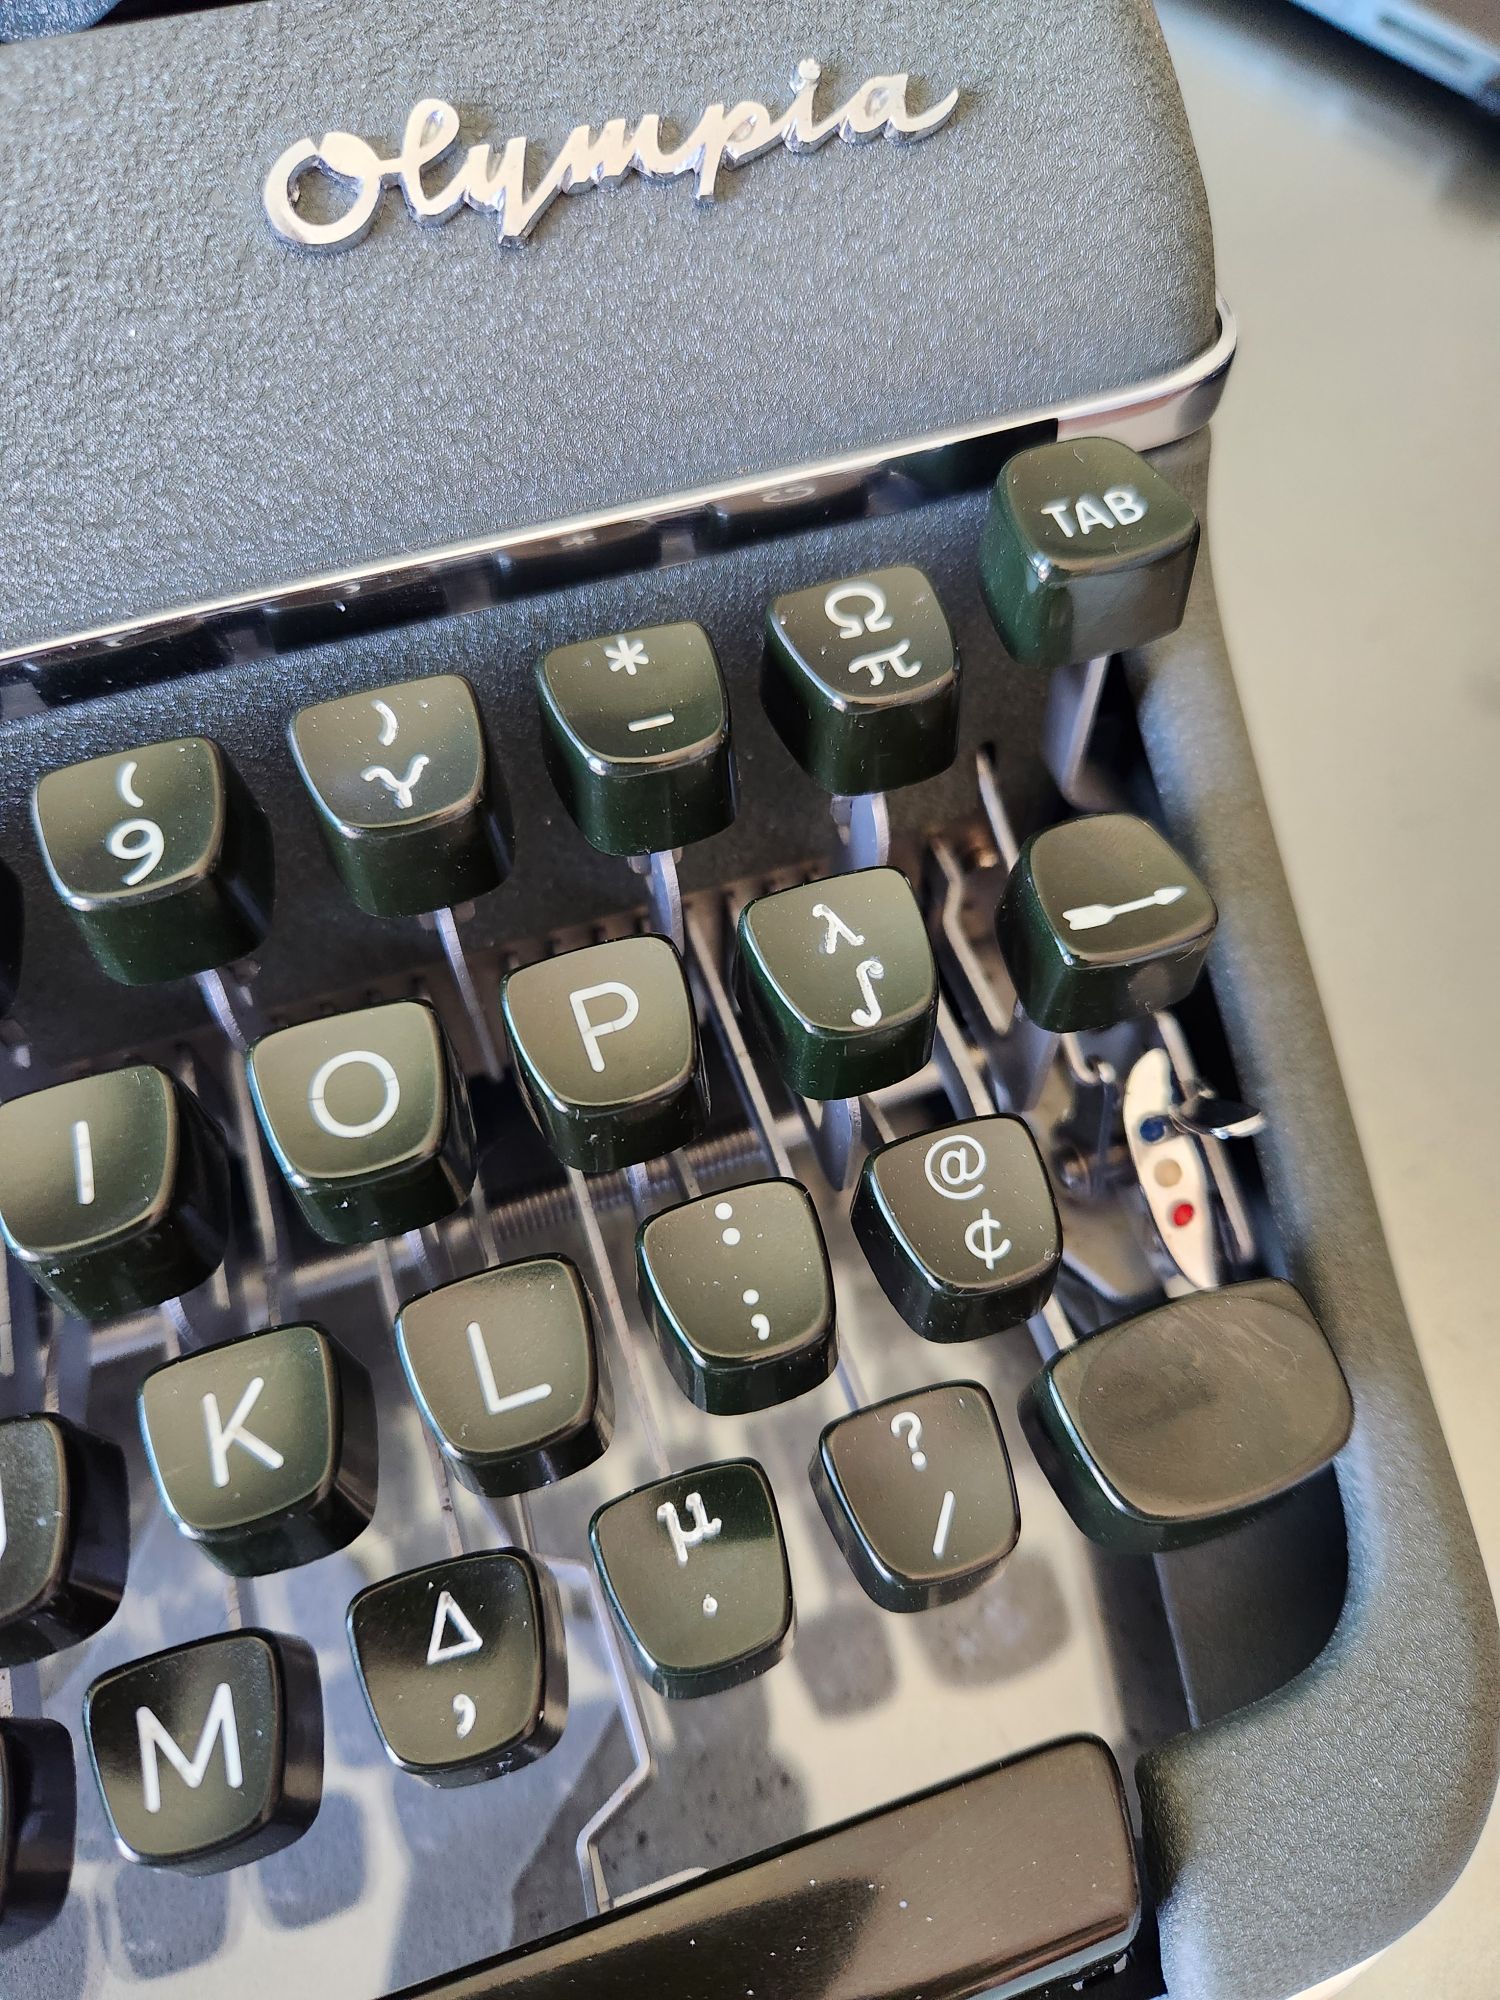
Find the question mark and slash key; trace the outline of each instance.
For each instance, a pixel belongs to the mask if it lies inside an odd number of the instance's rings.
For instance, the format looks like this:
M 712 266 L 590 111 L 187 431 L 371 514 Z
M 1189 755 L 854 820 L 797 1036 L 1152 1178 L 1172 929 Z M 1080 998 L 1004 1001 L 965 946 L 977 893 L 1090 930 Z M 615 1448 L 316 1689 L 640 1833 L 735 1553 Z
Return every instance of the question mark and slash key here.
M 914 1412 L 905 1410 L 893 1417 L 890 1426 L 892 1433 L 899 1438 L 903 1437 L 910 1453 L 912 1468 L 920 1472 L 926 1468 L 928 1461 L 921 1449 L 922 1423 Z
M 927 1468 L 928 1460 L 920 1448 L 923 1430 L 921 1421 L 914 1411 L 902 1410 L 891 1419 L 890 1428 L 894 1436 L 904 1441 L 910 1454 L 910 1464 L 919 1473 Z M 948 1545 L 955 1512 L 956 1496 L 954 1490 L 944 1490 L 940 1512 L 932 1545 L 932 1556 L 942 1559 L 949 1554 Z

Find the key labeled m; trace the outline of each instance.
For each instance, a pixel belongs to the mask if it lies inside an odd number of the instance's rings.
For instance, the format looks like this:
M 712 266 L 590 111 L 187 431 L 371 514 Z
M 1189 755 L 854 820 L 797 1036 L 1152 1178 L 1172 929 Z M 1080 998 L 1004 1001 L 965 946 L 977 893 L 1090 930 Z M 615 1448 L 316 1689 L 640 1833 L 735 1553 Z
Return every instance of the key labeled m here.
M 222 1681 L 216 1688 L 193 1754 L 189 1757 L 151 1709 L 143 1705 L 135 1710 L 142 1778 L 142 1797 L 146 1812 L 157 1815 L 162 1809 L 160 1759 L 163 1755 L 191 1791 L 203 1786 L 217 1741 L 222 1738 L 225 1779 L 230 1790 L 243 1789 L 243 1767 L 232 1686 Z

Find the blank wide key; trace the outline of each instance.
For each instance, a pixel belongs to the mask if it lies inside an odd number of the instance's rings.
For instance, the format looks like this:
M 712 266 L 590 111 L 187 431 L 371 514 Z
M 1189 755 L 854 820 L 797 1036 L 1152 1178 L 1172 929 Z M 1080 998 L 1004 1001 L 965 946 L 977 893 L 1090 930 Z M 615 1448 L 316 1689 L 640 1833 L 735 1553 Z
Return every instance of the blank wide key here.
M 1095 1738 L 1073 1737 L 928 1790 L 639 1903 L 623 1900 L 607 1917 L 488 1966 L 467 1988 L 491 2000 L 614 2000 L 637 1995 L 663 2000 L 733 1992 L 796 2000 L 905 2000 L 1033 1991 L 1063 1992 L 1089 1972 L 1104 1971 L 1129 1948 L 1141 1920 L 1141 1893 L 1132 1828 L 1119 1773 L 1109 1749 Z M 805 1961 L 813 1961 L 806 1976 L 786 1970 Z
M 919 906 L 904 875 L 892 868 L 880 867 L 843 874 L 760 897 L 746 906 L 739 919 L 735 976 L 737 995 L 760 1041 L 790 1089 L 815 1100 L 851 1097 L 897 1082 L 921 1069 L 930 1057 L 936 1021 L 937 985 L 933 957 Z
M 762 697 L 768 716 L 799 764 L 836 795 L 865 793 L 919 782 L 948 768 L 957 753 L 960 675 L 952 634 L 929 578 L 912 566 L 899 566 L 828 582 L 778 597 L 769 610 Z
M 467 1094 L 434 1010 L 422 1001 L 399 1001 L 279 1029 L 256 1042 L 249 1056 L 250 1084 L 261 1126 L 295 1200 L 312 1229 L 328 1241 L 347 1244 L 394 1236 L 439 1220 L 463 1204 L 473 1184 L 476 1166 L 473 1128 Z
M 1190 504 L 1144 458 L 1113 438 L 1089 437 L 1056 441 L 1022 451 L 1009 461 L 995 485 L 980 550 L 980 579 L 994 623 L 1013 659 L 1047 670 L 1139 647 L 1176 629 L 1183 616 L 1199 539 L 1199 525 Z
M 1263 1279 L 1186 1296 L 1095 1334 L 1056 1355 L 1022 1396 L 1021 1420 L 1038 1459 L 1079 1529 L 1101 1544 L 1128 1552 L 1161 1552 L 1207 1540 L 1233 1527 L 1325 1467 L 1347 1442 L 1354 1418 L 1349 1390 L 1335 1355 L 1301 1295 L 1283 1280 Z
M 228 1167 L 223 1142 L 191 1092 L 158 1067 L 139 1065 L 39 1090 L 0 1106 L 0 1229 L 16 1262 L 66 1311 L 90 1320 L 136 1311 L 189 1291 L 219 1268 L 228 1230 Z
M 139 1390 L 140 1421 L 151 1469 L 164 1505 L 179 1529 L 230 1575 L 253 1576 L 295 1567 L 347 1546 L 365 1527 L 374 1511 L 377 1470 L 375 1403 L 369 1375 L 353 1356 L 315 1325 L 283 1326 L 188 1354 L 151 1372 Z
M 559 1739 L 567 1713 L 567 1674 L 561 1613 L 555 1584 L 544 1567 L 520 1550 L 471 1553 L 374 1583 L 353 1600 L 347 1616 L 348 1635 L 362 1691 L 388 1756 L 397 1767 L 438 1786 L 464 1785 L 506 1774 L 542 1757 Z
M 39 780 L 33 798 L 33 818 L 49 876 L 105 973 L 121 983 L 136 985 L 174 979 L 226 964 L 249 953 L 266 934 L 274 884 L 269 822 L 216 743 L 198 736 L 134 747 L 50 772 Z
M 678 622 L 557 648 L 546 655 L 537 671 L 545 755 L 554 784 L 577 825 L 594 847 L 614 855 L 635 855 L 687 845 L 719 832 L 732 822 L 735 809 L 734 775 L 729 744 L 729 707 L 722 674 L 709 635 L 696 623 Z
M 466 1487 L 491 1497 L 506 1497 L 559 1480 L 597 1460 L 609 1442 L 612 1416 L 608 1381 L 600 1366 L 588 1295 L 575 1265 L 561 1256 L 538 1256 L 487 1269 L 406 1302 L 395 1323 L 398 1352 L 414 1397 L 454 1474 Z
M 118 1446 L 56 1415 L 39 1414 L 0 1421 L 0 1668 L 33 1662 L 92 1637 L 112 1618 L 124 1591 L 129 1553 L 129 1497 L 124 1456 Z
M 837 1361 L 832 1276 L 817 1214 L 805 1189 L 792 1180 L 775 1179 L 734 1187 L 659 1212 L 640 1226 L 636 1244 L 639 1295 L 673 1380 L 697 1407 L 716 1414 L 743 1413 L 788 1400 L 825 1381 Z
M 1201 971 L 1218 922 L 1211 894 L 1185 860 L 1151 824 L 1129 814 L 1083 817 L 1048 828 L 1027 840 L 1007 881 L 996 915 L 998 943 L 1027 1015 L 1042 1028 L 1061 1033 L 1098 1029 L 1176 1005 L 1191 992 Z
M 510 872 L 512 821 L 504 781 L 490 754 L 477 702 L 468 683 L 456 675 L 431 675 L 306 707 L 294 716 L 288 734 L 293 757 L 318 814 L 325 848 L 356 905 L 379 916 L 411 915 L 469 901 L 499 886 Z
M 612 1610 L 639 1669 L 658 1692 L 669 1699 L 718 1693 L 761 1673 L 779 1659 L 791 1641 L 793 1621 L 791 1582 L 776 1504 L 764 1472 L 753 1460 L 738 1460 L 703 1466 L 650 1484 L 600 1508 L 590 1524 L 590 1542 Z
M 523 1099 L 562 1162 L 587 1174 L 612 1171 L 656 1157 L 700 1136 L 708 1110 L 696 1019 L 681 959 L 672 945 L 660 936 L 633 936 L 557 955 L 512 971 L 501 984 L 502 1013 Z
M 0 1718 L 0 1951 L 52 1921 L 63 1906 L 71 1878 L 76 1828 L 76 1781 L 72 1738 L 60 1721 Z
M 891 1399 L 835 1421 L 823 1431 L 809 1474 L 820 1509 L 857 1579 L 874 1601 L 889 1611 L 916 1611 L 949 1602 L 972 1592 L 1008 1558 L 1019 1537 L 1020 1518 L 1010 1461 L 990 1397 L 978 1383 L 944 1384 Z
M 321 1688 L 315 1655 L 303 1641 L 261 1630 L 247 1629 L 173 1648 L 112 1670 L 91 1684 L 84 1701 L 84 1729 L 92 1766 L 116 1845 L 126 1860 L 202 1875 L 256 1861 L 294 1842 L 314 1820 L 321 1802 L 323 1734 Z

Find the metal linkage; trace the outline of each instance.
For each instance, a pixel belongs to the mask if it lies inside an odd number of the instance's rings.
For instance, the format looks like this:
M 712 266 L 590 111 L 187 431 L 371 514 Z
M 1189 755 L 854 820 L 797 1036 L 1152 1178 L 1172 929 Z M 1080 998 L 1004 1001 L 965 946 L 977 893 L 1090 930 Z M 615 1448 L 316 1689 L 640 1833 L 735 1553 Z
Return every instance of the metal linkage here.
M 774 1173 L 780 1178 L 792 1178 L 791 1160 L 780 1127 L 750 1054 L 737 1018 L 732 1009 L 701 914 L 689 908 L 684 923 L 690 965 L 724 1055 L 734 1077 L 745 1112 Z
M 836 795 L 831 802 L 831 812 L 842 843 L 842 868 L 851 871 L 887 865 L 890 851 L 890 828 L 888 802 L 884 792 L 848 796 Z
M 1051 671 L 1040 743 L 1042 758 L 1064 799 L 1079 810 L 1093 812 L 1115 810 L 1123 803 L 1120 790 L 1088 757 L 1111 663 L 1108 655 Z
M 629 866 L 646 880 L 652 928 L 667 938 L 681 951 L 685 949 L 684 926 L 684 909 L 678 871 L 678 850 L 653 852 L 630 858 Z
M 625 1312 L 586 1176 L 570 1166 L 566 1171 L 593 1276 L 595 1296 L 613 1337 L 614 1350 L 622 1363 L 636 1409 L 642 1439 L 657 1476 L 665 1477 L 671 1470 L 642 1367 L 639 1348 Z
M 439 939 L 454 988 L 473 1035 L 484 1072 L 492 1081 L 501 1077 L 504 1067 L 496 1038 L 484 1009 L 473 970 L 466 952 L 455 912 L 447 907 L 431 912 L 433 927 Z
M 575 1854 L 588 1916 L 600 1916 L 613 1905 L 597 1849 L 600 1836 L 656 1773 L 656 1763 L 639 1691 L 608 1608 L 597 1573 L 592 1566 L 574 1559 L 547 1557 L 548 1568 L 587 1598 L 614 1683 L 617 1705 L 632 1753 L 632 1768 L 578 1831 Z

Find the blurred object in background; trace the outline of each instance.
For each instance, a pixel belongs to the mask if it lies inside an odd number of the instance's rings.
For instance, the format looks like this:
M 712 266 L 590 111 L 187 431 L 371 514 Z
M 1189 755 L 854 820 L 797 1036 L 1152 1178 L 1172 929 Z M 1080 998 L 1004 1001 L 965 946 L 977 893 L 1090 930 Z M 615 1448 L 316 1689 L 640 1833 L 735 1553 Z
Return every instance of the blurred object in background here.
M 1431 0 L 1431 4 L 1413 4 L 1413 0 L 1297 0 L 1299 4 L 1406 65 L 1475 100 L 1491 113 L 1500 113 L 1500 0 Z

